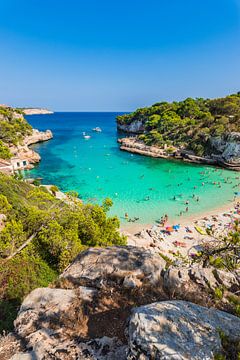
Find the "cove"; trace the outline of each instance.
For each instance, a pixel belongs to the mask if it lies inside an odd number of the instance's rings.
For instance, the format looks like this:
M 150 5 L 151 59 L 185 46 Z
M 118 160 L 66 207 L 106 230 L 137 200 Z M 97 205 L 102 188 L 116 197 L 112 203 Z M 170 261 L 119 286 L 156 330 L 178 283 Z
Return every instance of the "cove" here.
M 42 177 L 44 184 L 55 184 L 63 191 L 76 190 L 83 202 L 101 203 L 106 197 L 110 197 L 114 203 L 110 213 L 119 217 L 123 226 L 125 223 L 124 214 L 128 212 L 129 218 L 138 217 L 138 224 L 150 224 L 159 219 L 162 215 L 167 214 L 172 219 L 179 219 L 180 211 L 186 217 L 203 213 L 230 204 L 239 183 L 240 174 L 232 171 L 206 166 L 189 164 L 178 161 L 172 161 L 161 159 L 155 159 L 120 151 L 117 139 L 121 134 L 117 133 L 115 118 L 120 113 L 58 113 L 47 115 L 40 115 L 26 116 L 29 123 L 35 128 L 42 130 L 50 129 L 55 137 L 50 141 L 34 145 L 33 149 L 41 155 L 42 161 L 32 170 L 24 172 L 26 177 Z M 99 126 L 102 130 L 101 133 L 92 132 L 92 128 Z M 91 136 L 89 140 L 84 139 L 83 132 Z M 184 212 L 188 206 L 188 213 Z

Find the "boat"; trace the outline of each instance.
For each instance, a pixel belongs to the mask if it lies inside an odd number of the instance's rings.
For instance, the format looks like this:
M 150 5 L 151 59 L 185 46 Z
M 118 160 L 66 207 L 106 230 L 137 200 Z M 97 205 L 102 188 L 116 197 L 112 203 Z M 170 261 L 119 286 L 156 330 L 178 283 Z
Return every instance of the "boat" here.
M 84 139 L 88 140 L 89 139 L 92 137 L 89 135 L 83 135 Z
M 97 132 L 102 132 L 102 129 L 100 127 L 96 127 L 91 130 Z
M 196 231 L 202 235 L 207 235 L 206 231 L 201 228 L 202 227 L 195 226 Z

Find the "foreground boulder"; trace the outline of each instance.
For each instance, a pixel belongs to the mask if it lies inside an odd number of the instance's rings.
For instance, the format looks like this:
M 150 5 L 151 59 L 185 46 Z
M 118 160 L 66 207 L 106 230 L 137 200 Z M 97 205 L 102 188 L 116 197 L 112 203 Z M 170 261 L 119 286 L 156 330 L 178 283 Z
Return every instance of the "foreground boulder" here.
M 151 359 L 160 360 L 201 360 L 214 359 L 214 356 L 223 354 L 224 350 L 222 345 L 221 334 L 227 337 L 229 342 L 240 342 L 240 319 L 227 313 L 213 309 L 206 308 L 184 301 L 166 301 L 143 306 L 135 309 L 130 320 L 128 331 L 129 339 L 129 347 L 128 360 L 146 360 Z
M 61 278 L 67 280 L 75 285 L 100 286 L 111 281 L 117 284 L 121 284 L 124 288 L 133 287 L 141 287 L 145 285 L 152 286 L 156 286 L 161 280 L 161 273 L 165 266 L 166 262 L 158 255 L 154 254 L 150 251 L 145 249 L 132 246 L 124 247 L 118 247 L 96 248 L 91 248 L 84 252 L 80 253 L 70 266 L 65 270 L 61 276 Z

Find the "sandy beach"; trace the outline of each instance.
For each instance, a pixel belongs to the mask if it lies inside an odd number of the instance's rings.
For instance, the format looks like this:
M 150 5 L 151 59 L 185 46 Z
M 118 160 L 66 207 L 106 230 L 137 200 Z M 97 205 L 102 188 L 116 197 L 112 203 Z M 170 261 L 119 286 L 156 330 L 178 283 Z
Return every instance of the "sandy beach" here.
M 240 219 L 239 204 L 237 201 L 232 201 L 230 205 L 228 204 L 220 208 L 197 215 L 185 217 L 181 217 L 176 221 L 169 220 L 164 226 L 158 224 L 144 225 L 133 223 L 122 227 L 121 232 L 128 236 L 128 244 L 131 245 L 150 248 L 167 256 L 173 258 L 178 254 L 185 256 L 191 256 L 201 250 L 203 245 L 217 240 L 207 234 L 206 230 L 212 228 L 217 236 L 227 235 L 234 223 L 234 221 Z

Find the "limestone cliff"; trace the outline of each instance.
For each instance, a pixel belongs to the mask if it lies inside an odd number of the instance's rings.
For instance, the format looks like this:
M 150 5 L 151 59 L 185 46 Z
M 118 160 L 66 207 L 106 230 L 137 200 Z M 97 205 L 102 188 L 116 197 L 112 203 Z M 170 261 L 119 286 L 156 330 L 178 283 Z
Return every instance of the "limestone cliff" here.
M 14 145 L 10 146 L 10 150 L 14 157 L 18 158 L 22 160 L 26 160 L 31 164 L 38 163 L 41 159 L 40 155 L 32 149 L 29 146 L 36 143 L 45 141 L 49 140 L 53 138 L 53 134 L 50 130 L 44 131 L 40 131 L 36 129 L 32 129 L 32 134 L 25 137 L 22 144 Z

